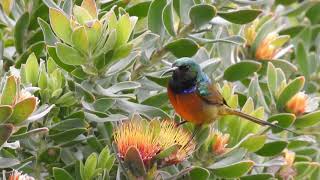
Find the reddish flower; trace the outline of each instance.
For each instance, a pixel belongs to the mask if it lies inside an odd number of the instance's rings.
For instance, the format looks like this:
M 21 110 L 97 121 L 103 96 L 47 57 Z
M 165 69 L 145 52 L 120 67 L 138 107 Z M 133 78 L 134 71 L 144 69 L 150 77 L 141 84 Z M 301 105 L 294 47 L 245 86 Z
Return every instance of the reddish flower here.
M 35 180 L 34 178 L 25 174 L 20 173 L 22 172 L 17 171 L 13 171 L 9 177 L 9 179 L 7 180 Z

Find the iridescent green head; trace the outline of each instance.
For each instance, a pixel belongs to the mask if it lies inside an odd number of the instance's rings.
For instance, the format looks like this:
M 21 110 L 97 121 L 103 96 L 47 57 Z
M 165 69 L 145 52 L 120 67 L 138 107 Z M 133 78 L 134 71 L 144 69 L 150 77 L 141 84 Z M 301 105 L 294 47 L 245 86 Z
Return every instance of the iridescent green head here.
M 170 86 L 175 90 L 178 92 L 183 91 L 187 89 L 193 88 L 197 83 L 200 80 L 204 78 L 201 76 L 205 76 L 201 69 L 200 65 L 197 63 L 191 58 L 180 58 L 173 63 L 171 68 L 164 73 L 165 74 L 169 72 L 172 72 L 172 77 L 170 82 Z

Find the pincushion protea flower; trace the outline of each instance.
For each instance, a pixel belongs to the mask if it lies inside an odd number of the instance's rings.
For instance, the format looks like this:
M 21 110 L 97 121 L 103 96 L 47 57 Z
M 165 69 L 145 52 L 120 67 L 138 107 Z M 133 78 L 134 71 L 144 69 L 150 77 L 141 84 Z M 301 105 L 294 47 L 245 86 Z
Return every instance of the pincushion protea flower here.
M 212 133 L 210 138 L 209 138 L 211 146 L 212 153 L 215 155 L 220 155 L 225 153 L 226 151 L 227 153 L 228 148 L 225 147 L 228 145 L 230 135 L 228 134 L 224 134 L 218 131 L 219 130 L 214 130 L 214 132 Z
M 319 102 L 319 98 L 309 96 L 303 92 L 299 92 L 294 96 L 287 102 L 286 107 L 287 111 L 293 113 L 298 116 L 308 112 L 311 112 L 318 108 Z
M 25 174 L 22 174 L 21 172 L 14 170 L 9 177 L 9 179 L 7 180 L 35 180 L 34 178 Z
M 116 130 L 114 136 L 115 141 L 118 151 L 118 156 L 123 160 L 125 160 L 129 149 L 133 147 L 137 149 L 143 163 L 147 170 L 151 168 L 156 163 L 158 168 L 160 166 L 165 166 L 169 165 L 176 164 L 182 161 L 189 155 L 193 152 L 195 148 L 195 144 L 190 134 L 181 127 L 177 127 L 173 121 L 165 120 L 161 121 L 155 120 L 149 122 L 145 120 L 138 120 L 134 119 L 127 122 L 122 123 Z M 157 157 L 160 153 L 167 152 L 168 149 L 174 147 L 178 147 L 175 149 L 166 156 L 159 159 Z
M 161 122 L 160 128 L 161 128 L 159 135 L 159 143 L 161 147 L 162 150 L 171 147 L 176 144 L 180 146 L 180 148 L 174 153 L 165 159 L 165 163 L 168 164 L 176 164 L 184 160 L 187 156 L 193 152 L 195 148 L 195 144 L 192 139 L 191 135 L 182 128 L 177 127 L 177 125 L 172 121 L 166 120 Z
M 117 145 L 119 156 L 120 158 L 124 158 L 126 154 L 128 149 L 133 146 L 137 148 L 139 152 L 144 163 L 149 160 L 153 157 L 158 153 L 160 149 L 160 145 L 159 145 L 155 136 L 154 135 L 154 129 L 145 127 L 145 126 L 142 122 L 135 120 L 127 122 L 126 122 L 119 126 L 115 134 L 115 141 Z
M 279 172 L 279 176 L 284 180 L 287 180 L 294 179 L 294 176 L 297 174 L 293 166 L 293 165 L 295 158 L 295 153 L 291 151 L 285 150 L 284 153 L 284 157 L 285 165 L 281 168 Z
M 277 35 L 274 33 L 269 33 L 266 38 L 260 43 L 256 51 L 255 55 L 256 59 L 263 60 L 272 60 L 276 54 L 279 50 L 277 47 L 272 44 L 273 41 L 277 39 Z

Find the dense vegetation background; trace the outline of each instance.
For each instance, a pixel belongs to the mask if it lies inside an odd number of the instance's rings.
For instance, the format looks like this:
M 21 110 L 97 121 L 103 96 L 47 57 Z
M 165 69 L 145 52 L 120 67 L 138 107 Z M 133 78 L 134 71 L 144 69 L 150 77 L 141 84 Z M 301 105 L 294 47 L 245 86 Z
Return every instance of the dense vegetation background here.
M 0 101 L 0 179 L 28 178 L 65 180 L 80 179 L 229 179 L 320 179 L 319 125 L 320 119 L 319 102 L 320 76 L 320 1 L 314 0 L 154 0 L 40 0 L 1 0 L 0 23 L 1 96 Z M 168 100 L 166 89 L 169 77 L 160 75 L 177 59 L 182 57 L 193 57 L 200 65 L 213 82 L 218 83 L 220 91 L 230 107 L 239 109 L 248 114 L 272 122 L 277 121 L 280 126 L 293 130 L 299 134 L 260 126 L 234 116 L 224 116 L 212 125 L 203 127 L 193 140 L 189 141 L 194 127 L 189 123 L 176 127 L 169 124 L 173 121 L 180 122 Z M 119 122 L 129 120 L 133 123 L 124 125 Z M 24 176 L 12 170 L 20 171 Z M 131 147 L 135 142 L 138 147 Z M 150 146 L 156 141 L 156 146 Z

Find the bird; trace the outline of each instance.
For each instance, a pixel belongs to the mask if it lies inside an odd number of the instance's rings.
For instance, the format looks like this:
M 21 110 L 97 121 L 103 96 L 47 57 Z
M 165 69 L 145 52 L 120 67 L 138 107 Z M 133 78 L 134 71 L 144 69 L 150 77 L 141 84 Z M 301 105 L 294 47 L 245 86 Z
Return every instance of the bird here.
M 257 118 L 230 107 L 228 105 L 216 86 L 202 70 L 199 64 L 195 62 L 192 58 L 184 57 L 174 61 L 172 67 L 163 72 L 160 76 L 165 76 L 172 72 L 167 88 L 167 93 L 170 101 L 176 113 L 184 120 L 181 124 L 185 122 L 190 122 L 198 127 L 212 123 L 219 119 L 219 117 L 227 115 L 235 115 L 261 125 L 264 126 L 268 126 L 295 133 L 295 132 L 289 129 L 281 127 L 277 125 Z

